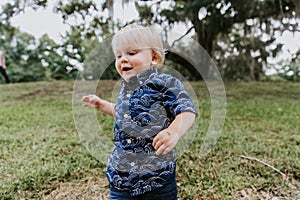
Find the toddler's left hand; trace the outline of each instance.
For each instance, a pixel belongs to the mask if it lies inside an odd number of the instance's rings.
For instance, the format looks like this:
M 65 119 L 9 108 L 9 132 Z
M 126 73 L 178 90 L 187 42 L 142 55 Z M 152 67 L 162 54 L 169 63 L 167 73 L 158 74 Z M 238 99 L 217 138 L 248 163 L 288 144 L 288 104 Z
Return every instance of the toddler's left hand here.
M 167 128 L 158 133 L 155 137 L 152 143 L 153 146 L 156 151 L 156 155 L 158 156 L 160 155 L 164 155 L 170 152 L 176 145 L 179 139 L 180 138 L 178 134 Z

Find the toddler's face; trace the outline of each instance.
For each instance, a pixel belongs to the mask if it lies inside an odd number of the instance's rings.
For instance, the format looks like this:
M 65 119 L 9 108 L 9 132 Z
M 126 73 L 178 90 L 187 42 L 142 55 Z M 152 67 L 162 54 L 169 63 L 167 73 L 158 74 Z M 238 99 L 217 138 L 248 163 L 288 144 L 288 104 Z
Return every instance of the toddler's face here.
M 115 60 L 115 65 L 116 69 L 120 75 L 124 80 L 128 82 L 130 78 L 150 68 L 152 64 L 151 63 L 153 59 L 153 53 L 152 49 L 147 48 L 149 49 L 144 49 L 126 50 L 118 52 L 115 53 L 116 61 Z

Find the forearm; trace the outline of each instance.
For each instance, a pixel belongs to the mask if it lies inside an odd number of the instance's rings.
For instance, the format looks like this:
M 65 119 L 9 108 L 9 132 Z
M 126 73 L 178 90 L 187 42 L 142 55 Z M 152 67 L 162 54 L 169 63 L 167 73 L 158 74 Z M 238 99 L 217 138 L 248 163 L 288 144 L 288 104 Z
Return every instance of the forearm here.
M 190 112 L 183 112 L 179 114 L 178 114 L 168 128 L 171 132 L 170 134 L 177 134 L 179 137 L 180 138 L 186 133 L 193 124 L 195 120 L 196 115 L 194 113 Z
M 152 143 L 153 146 L 156 151 L 156 155 L 160 155 L 162 154 L 164 155 L 170 152 L 176 145 L 178 141 L 188 130 L 191 127 L 195 120 L 196 115 L 194 113 L 190 112 L 183 112 L 179 114 L 178 114 L 168 128 L 165 129 L 159 132 L 155 137 Z
M 3 55 L 1 62 L 2 60 L 2 68 L 6 70 L 6 64 L 5 57 Z
M 103 102 L 101 103 L 103 104 L 98 107 L 95 108 L 103 112 L 112 116 L 115 116 L 116 115 L 115 110 L 115 104 L 104 100 L 102 100 Z

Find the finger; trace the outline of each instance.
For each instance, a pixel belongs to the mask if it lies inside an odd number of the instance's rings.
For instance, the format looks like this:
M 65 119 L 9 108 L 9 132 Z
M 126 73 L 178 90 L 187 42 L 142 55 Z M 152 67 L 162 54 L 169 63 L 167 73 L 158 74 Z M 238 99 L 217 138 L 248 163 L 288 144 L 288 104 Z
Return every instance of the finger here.
M 162 142 L 163 144 L 164 138 L 164 132 L 162 131 L 158 133 L 154 138 L 152 143 L 153 147 L 154 147 L 158 148 L 161 144 Z
M 91 103 L 85 103 L 87 104 L 82 104 L 83 107 L 88 107 L 95 108 L 95 105 Z
M 83 96 L 81 99 L 81 101 L 85 101 L 84 102 L 88 100 L 87 96 Z
M 155 147 L 159 141 L 159 139 L 158 135 L 156 135 L 153 140 L 152 145 L 154 147 L 155 149 Z
M 91 96 L 92 95 L 86 95 L 88 96 L 83 96 L 81 100 L 85 102 L 90 102 Z
M 171 147 L 166 147 L 164 151 L 163 150 L 162 155 L 165 155 L 169 153 L 172 149 Z
M 155 154 L 158 156 L 162 154 L 162 151 L 163 153 L 165 149 L 164 145 L 161 145 L 157 150 Z
M 95 99 L 95 95 L 89 95 L 89 101 L 91 102 L 95 101 L 96 97 Z
M 156 143 L 155 144 L 154 146 L 153 144 L 154 149 L 156 150 L 160 148 L 164 143 L 162 138 L 160 139 L 158 139 Z

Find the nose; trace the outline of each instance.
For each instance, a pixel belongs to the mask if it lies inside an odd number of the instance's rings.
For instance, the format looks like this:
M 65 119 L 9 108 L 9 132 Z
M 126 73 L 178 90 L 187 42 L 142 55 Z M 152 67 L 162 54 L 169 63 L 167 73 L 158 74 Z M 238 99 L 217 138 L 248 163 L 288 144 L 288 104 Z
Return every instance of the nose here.
M 126 55 L 122 55 L 121 60 L 120 58 L 121 63 L 127 63 L 128 61 L 128 59 Z

